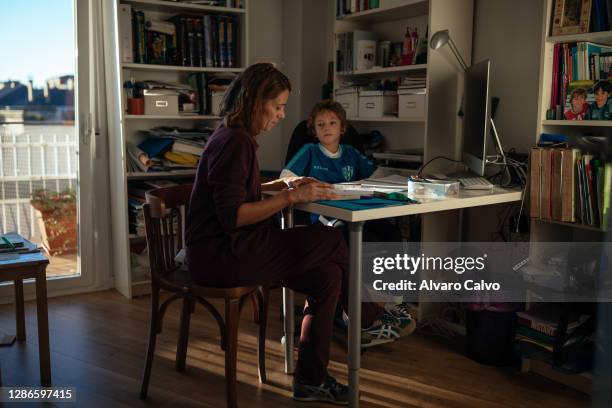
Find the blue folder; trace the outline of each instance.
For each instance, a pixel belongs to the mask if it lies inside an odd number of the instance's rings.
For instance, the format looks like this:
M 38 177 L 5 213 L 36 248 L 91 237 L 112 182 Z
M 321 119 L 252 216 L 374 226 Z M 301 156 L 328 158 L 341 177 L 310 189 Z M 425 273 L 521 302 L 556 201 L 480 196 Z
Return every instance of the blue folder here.
M 382 198 L 362 198 L 364 199 L 352 200 L 322 200 L 317 202 L 317 203 L 330 206 L 346 209 L 354 211 L 364 210 L 394 206 L 409 204 L 410 203 L 399 202 L 395 200 L 391 200 Z
M 171 150 L 172 146 L 174 140 L 170 138 L 163 138 L 149 137 L 144 141 L 137 146 L 151 158 L 156 157 L 161 157 L 165 152 Z

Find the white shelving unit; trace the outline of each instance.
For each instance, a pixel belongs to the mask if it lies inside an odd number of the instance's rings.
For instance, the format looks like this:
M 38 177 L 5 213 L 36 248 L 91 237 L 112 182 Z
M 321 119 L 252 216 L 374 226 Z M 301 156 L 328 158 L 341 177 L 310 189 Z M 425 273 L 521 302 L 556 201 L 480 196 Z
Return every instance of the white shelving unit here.
M 557 133 L 573 136 L 589 134 L 612 137 L 612 121 L 601 121 L 591 120 L 581 121 L 559 120 L 546 120 L 546 112 L 549 107 L 552 88 L 553 56 L 555 44 L 583 41 L 588 41 L 612 44 L 612 31 L 558 36 L 550 36 L 554 0 L 547 0 L 543 2 L 544 9 L 542 27 L 542 54 L 540 64 L 538 115 L 534 145 L 541 133 Z M 531 219 L 530 232 L 531 252 L 534 257 L 538 254 L 538 242 L 594 242 L 602 240 L 605 234 L 602 229 L 595 227 L 581 224 L 539 219 Z M 566 374 L 553 370 L 550 364 L 523 358 L 523 371 L 532 371 L 569 386 L 587 393 L 590 391 L 592 377 L 589 373 L 576 375 Z
M 140 139 L 137 132 L 159 126 L 173 126 L 188 127 L 200 125 L 214 126 L 220 117 L 211 115 L 130 115 L 126 113 L 125 98 L 122 85 L 131 78 L 137 81 L 148 80 L 156 80 L 172 82 L 184 82 L 190 73 L 240 73 L 249 63 L 249 43 L 246 36 L 248 29 L 248 14 L 249 0 L 244 0 L 244 8 L 213 7 L 187 3 L 157 0 L 113 0 L 113 7 L 117 16 L 119 4 L 126 4 L 135 9 L 144 11 L 146 20 L 153 19 L 163 20 L 178 14 L 217 14 L 232 15 L 239 20 L 238 57 L 238 68 L 193 67 L 131 63 L 122 62 L 120 55 L 121 44 L 115 43 L 107 44 L 106 54 L 110 57 L 105 69 L 109 80 L 106 89 L 108 98 L 118 102 L 116 107 L 109 108 L 110 123 L 115 123 L 109 142 L 111 170 L 111 194 L 113 225 L 113 260 L 115 283 L 117 290 L 128 298 L 149 293 L 148 269 L 131 261 L 130 244 L 143 243 L 143 237 L 130 236 L 128 216 L 128 182 L 161 179 L 193 179 L 196 170 L 184 170 L 168 172 L 135 173 L 127 171 L 127 157 L 126 146 L 128 142 L 138 143 Z M 121 27 L 117 24 L 116 17 L 109 12 L 104 23 L 107 28 L 118 31 L 117 42 L 122 39 Z
M 440 155 L 460 159 L 461 135 L 461 122 L 457 114 L 460 105 L 463 86 L 463 73 L 448 46 L 435 51 L 427 47 L 427 63 L 423 64 L 377 68 L 369 70 L 348 72 L 334 72 L 334 90 L 339 88 L 342 81 L 362 79 L 372 80 L 397 77 L 411 73 L 426 74 L 426 86 L 427 90 L 424 118 L 416 120 L 385 116 L 381 118 L 347 118 L 361 134 L 377 129 L 385 136 L 385 147 L 389 149 L 416 148 L 423 149 L 425 161 Z M 403 42 L 407 26 L 416 27 L 421 38 L 427 31 L 430 39 L 434 32 L 448 29 L 456 45 L 465 59 L 471 62 L 474 0 L 405 0 L 393 2 L 391 7 L 375 9 L 344 16 L 335 20 L 334 35 L 359 30 L 374 31 L 382 41 Z M 422 215 L 422 241 L 455 241 L 459 240 L 458 217 L 456 210 Z M 440 315 L 439 305 L 430 303 L 418 305 L 418 315 L 420 319 Z M 411 171 L 401 171 L 405 174 Z

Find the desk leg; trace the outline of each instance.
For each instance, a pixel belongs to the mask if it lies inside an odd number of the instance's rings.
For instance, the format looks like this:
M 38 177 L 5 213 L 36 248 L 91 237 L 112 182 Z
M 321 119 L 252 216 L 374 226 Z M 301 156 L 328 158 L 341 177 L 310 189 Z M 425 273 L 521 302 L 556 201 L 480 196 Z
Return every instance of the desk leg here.
M 350 263 L 349 266 L 349 308 L 348 312 L 349 316 L 348 366 L 349 370 L 349 406 L 355 408 L 359 407 L 359 378 L 361 343 L 361 294 L 362 272 L 362 242 L 363 222 L 355 222 L 349 224 Z
M 291 289 L 283 287 L 283 310 L 284 332 L 284 346 L 285 368 L 285 373 L 290 374 L 294 373 L 294 332 L 295 322 L 294 299 L 294 295 Z M 289 207 L 282 211 L 282 229 L 293 228 L 293 207 Z
M 284 325 L 284 336 L 285 342 L 284 346 L 285 358 L 285 373 L 292 374 L 294 370 L 294 357 L 293 353 L 294 347 L 294 298 L 293 290 L 284 287 L 283 290 Z
M 15 298 L 16 316 L 16 338 L 18 341 L 22 341 L 26 340 L 25 318 L 24 307 L 24 300 L 23 281 L 20 279 L 14 281 Z
M 49 333 L 48 320 L 47 299 L 46 278 L 45 267 L 43 266 L 36 276 L 36 291 L 37 313 L 38 332 L 39 352 L 41 380 L 41 385 L 47 387 L 51 385 L 50 349 L 49 344 Z

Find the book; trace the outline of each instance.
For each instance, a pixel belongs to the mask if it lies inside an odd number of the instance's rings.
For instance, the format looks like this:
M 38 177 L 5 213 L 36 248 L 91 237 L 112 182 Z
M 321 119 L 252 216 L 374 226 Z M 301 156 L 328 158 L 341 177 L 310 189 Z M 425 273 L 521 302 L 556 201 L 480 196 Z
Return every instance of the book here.
M 147 154 L 151 158 L 155 157 L 160 156 L 167 151 L 171 149 L 174 141 L 172 138 L 163 138 L 149 137 L 139 144 L 138 148 Z
M 553 337 L 557 335 L 558 324 L 561 316 L 561 312 L 558 306 L 555 304 L 546 303 L 548 304 L 539 304 L 529 311 L 517 312 L 517 321 L 520 326 L 524 326 Z M 571 313 L 569 317 L 567 328 L 568 334 L 574 331 L 589 320 L 590 316 L 585 314 Z
M 134 63 L 133 35 L 132 30 L 132 10 L 130 5 L 120 4 L 118 14 L 118 21 L 120 36 L 119 42 L 121 45 L 121 61 L 124 63 Z
M 530 194 L 530 216 L 533 218 L 541 218 L 541 151 L 543 150 L 537 147 L 531 149 L 529 162 L 530 180 L 529 190 Z
M 24 238 L 15 232 L 8 232 L 1 235 L 0 244 L 0 253 L 25 253 L 38 252 L 39 250 L 38 245 L 35 244 Z M 11 246 L 6 242 L 10 242 Z
M 561 191 L 560 195 L 561 205 L 561 221 L 566 222 L 575 222 L 576 220 L 575 214 L 576 184 L 576 174 L 577 174 L 575 162 L 577 161 L 578 149 L 561 149 Z

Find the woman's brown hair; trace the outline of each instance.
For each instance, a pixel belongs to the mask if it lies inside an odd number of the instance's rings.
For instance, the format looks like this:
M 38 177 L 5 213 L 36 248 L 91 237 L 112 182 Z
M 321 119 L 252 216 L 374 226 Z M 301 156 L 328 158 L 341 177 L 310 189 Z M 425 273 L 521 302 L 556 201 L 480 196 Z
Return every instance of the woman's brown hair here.
M 271 63 L 257 63 L 248 67 L 231 82 L 222 101 L 220 114 L 224 119 L 224 126 L 231 128 L 242 128 L 254 137 L 263 129 L 263 112 L 265 102 L 275 98 L 284 91 L 291 91 L 290 80 Z
M 346 112 L 340 103 L 329 99 L 325 99 L 315 104 L 311 112 L 307 122 L 309 130 L 313 136 L 316 136 L 315 124 L 316 116 L 322 112 L 327 111 L 334 113 L 338 118 L 340 122 L 342 134 L 346 129 L 347 122 L 346 117 Z

